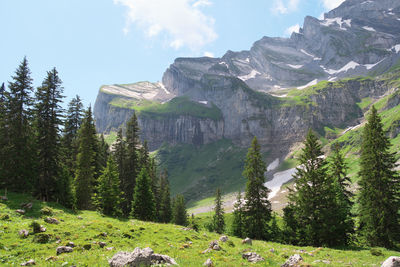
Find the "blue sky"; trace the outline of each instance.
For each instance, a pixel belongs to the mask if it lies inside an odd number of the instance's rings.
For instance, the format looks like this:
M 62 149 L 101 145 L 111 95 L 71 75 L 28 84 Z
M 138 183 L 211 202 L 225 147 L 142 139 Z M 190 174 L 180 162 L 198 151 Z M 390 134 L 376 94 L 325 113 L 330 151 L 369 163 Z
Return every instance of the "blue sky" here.
M 58 69 L 68 101 L 78 93 L 86 105 L 94 103 L 99 88 L 102 84 L 129 83 L 146 80 L 160 81 L 163 73 L 176 57 L 192 57 L 205 55 L 219 57 L 229 50 L 237 51 L 249 49 L 254 42 L 264 36 L 289 36 L 290 31 L 301 26 L 306 15 L 318 17 L 323 13 L 339 5 L 344 0 L 152 0 L 0 0 L 0 82 L 7 82 L 24 56 L 28 57 L 35 87 L 40 85 L 47 71 L 54 67 Z

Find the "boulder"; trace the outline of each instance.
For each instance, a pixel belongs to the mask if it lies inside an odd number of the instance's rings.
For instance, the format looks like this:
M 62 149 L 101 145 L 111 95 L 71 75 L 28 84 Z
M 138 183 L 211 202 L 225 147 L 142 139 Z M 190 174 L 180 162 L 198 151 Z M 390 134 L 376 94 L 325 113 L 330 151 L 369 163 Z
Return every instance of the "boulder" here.
M 173 259 L 168 256 L 159 254 L 155 254 L 151 248 L 146 248 L 142 249 L 138 247 L 132 252 L 119 252 L 114 255 L 109 261 L 109 265 L 112 267 L 133 266 L 131 267 L 142 266 L 149 266 L 159 264 L 164 264 L 168 266 L 171 265 L 177 265 L 174 259 Z
M 228 241 L 228 237 L 224 235 L 225 236 L 221 236 L 219 239 L 219 241 L 224 242 Z
M 57 246 L 56 252 L 57 250 L 57 255 L 64 253 L 69 253 L 73 252 L 73 248 L 68 246 L 59 246 L 58 248 Z
M 246 259 L 250 262 L 255 263 L 260 261 L 264 261 L 265 259 L 256 253 L 254 252 L 249 252 L 242 254 L 242 258 L 245 259 Z
M 211 267 L 214 266 L 212 261 L 209 257 L 204 263 L 203 266 Z
M 381 267 L 400 267 L 400 257 L 395 256 L 391 256 L 382 263 Z
M 252 240 L 249 238 L 244 238 L 246 239 L 242 240 L 242 244 L 245 244 L 252 245 Z
M 26 262 L 21 264 L 21 266 L 25 266 L 36 265 L 36 262 L 32 259 L 30 259 L 30 260 Z
M 17 209 L 15 212 L 21 215 L 24 215 L 25 214 L 25 210 L 21 209 Z
M 45 222 L 51 224 L 58 224 L 60 223 L 57 219 L 49 217 L 48 217 L 44 219 Z
M 293 267 L 298 266 L 301 261 L 303 261 L 303 258 L 298 254 L 296 254 L 290 257 L 289 258 L 283 265 L 280 266 L 282 267 Z
M 21 230 L 18 232 L 19 236 L 23 238 L 27 238 L 29 234 L 29 231 L 24 229 L 22 230 Z
M 218 245 L 218 241 L 214 240 L 209 243 L 209 248 L 213 249 L 214 247 L 214 246 Z
M 106 246 L 106 242 L 100 242 L 98 243 L 101 248 L 104 248 Z

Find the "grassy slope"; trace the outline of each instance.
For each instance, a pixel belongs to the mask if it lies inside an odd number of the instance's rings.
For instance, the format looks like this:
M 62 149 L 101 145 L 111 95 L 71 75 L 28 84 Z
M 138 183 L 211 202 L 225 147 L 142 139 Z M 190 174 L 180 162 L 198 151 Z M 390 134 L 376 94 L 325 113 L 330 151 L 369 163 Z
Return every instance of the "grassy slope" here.
M 166 254 L 172 257 L 182 266 L 200 266 L 210 257 L 217 266 L 279 266 L 290 256 L 302 250 L 313 253 L 313 257 L 305 253 L 300 253 L 306 262 L 315 266 L 328 266 L 324 263 L 312 263 L 317 260 L 328 260 L 332 262 L 329 266 L 342 266 L 348 264 L 352 266 L 378 265 L 390 255 L 398 255 L 398 253 L 382 249 L 383 256 L 372 256 L 368 249 L 339 250 L 324 248 L 315 252 L 316 248 L 308 247 L 297 247 L 268 242 L 254 241 L 252 246 L 242 245 L 240 239 L 231 237 L 234 246 L 222 243 L 223 251 L 214 251 L 207 254 L 200 253 L 208 247 L 209 242 L 219 238 L 217 234 L 200 230 L 200 232 L 182 230 L 181 227 L 169 224 L 148 223 L 135 220 L 120 220 L 102 216 L 95 212 L 89 211 L 73 212 L 53 203 L 45 203 L 34 201 L 33 209 L 23 216 L 15 213 L 15 209 L 19 208 L 20 204 L 32 200 L 24 195 L 14 194 L 9 194 L 9 201 L 0 203 L 0 218 L 7 214 L 10 218 L 6 220 L 0 220 L 0 266 L 18 266 L 31 258 L 35 260 L 38 266 L 108 266 L 107 260 L 111 258 L 117 251 L 132 251 L 136 247 L 150 247 L 157 253 Z M 50 241 L 45 244 L 33 243 L 33 234 L 22 240 L 18 235 L 18 231 L 22 229 L 30 229 L 29 225 L 34 219 L 47 228 L 46 234 L 51 236 Z M 63 221 L 58 225 L 48 224 L 43 221 L 39 211 L 45 205 L 52 207 L 55 211 L 53 216 Z M 246 250 L 254 251 L 264 257 L 267 261 L 256 264 L 250 264 L 241 258 L 241 253 Z M 77 246 L 72 253 L 56 255 L 56 248 L 72 240 Z M 111 252 L 101 247 L 95 242 L 105 241 L 108 247 L 115 247 Z M 182 246 L 190 241 L 194 243 L 188 249 Z M 91 244 L 91 250 L 83 250 L 84 244 Z M 50 256 L 55 256 L 54 260 L 44 261 Z M 105 238 L 99 234 L 104 232 L 108 234 Z M 60 244 L 55 243 L 57 239 L 61 239 Z M 77 219 L 77 215 L 82 216 L 82 220 Z M 271 248 L 275 248 L 275 252 L 270 252 Z M 199 221 L 205 220 L 199 217 Z

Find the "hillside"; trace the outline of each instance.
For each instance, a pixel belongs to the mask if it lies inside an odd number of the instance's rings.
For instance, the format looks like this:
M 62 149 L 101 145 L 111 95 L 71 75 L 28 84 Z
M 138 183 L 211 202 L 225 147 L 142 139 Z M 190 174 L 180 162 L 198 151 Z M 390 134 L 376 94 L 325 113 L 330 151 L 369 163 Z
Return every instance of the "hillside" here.
M 232 242 L 220 243 L 222 250 L 201 254 L 212 240 L 218 240 L 219 235 L 201 230 L 197 232 L 190 230 L 185 230 L 179 225 L 148 223 L 135 220 L 120 220 L 102 216 L 95 212 L 89 211 L 83 211 L 73 212 L 53 203 L 45 203 L 34 200 L 24 195 L 9 193 L 9 200 L 0 203 L 0 265 L 4 266 L 19 265 L 33 258 L 38 266 L 108 266 L 108 261 L 117 251 L 133 251 L 135 247 L 150 247 L 157 253 L 169 255 L 181 266 L 201 266 L 210 257 L 216 266 L 279 266 L 285 262 L 288 257 L 294 254 L 299 254 L 304 258 L 304 262 L 314 266 L 368 266 L 379 265 L 388 257 L 399 253 L 381 248 L 382 256 L 373 256 L 368 248 L 352 248 L 344 250 L 336 249 L 291 246 L 268 242 L 254 241 L 252 246 L 243 244 L 239 238 L 229 237 Z M 250 251 L 256 252 L 267 260 L 254 264 L 242 259 L 242 253 Z M 56 247 L 72 242 L 76 245 L 72 253 L 56 254 Z M 34 220 L 46 228 L 45 233 L 33 234 L 30 225 Z M 20 204 L 29 202 L 33 203 L 33 207 L 24 215 L 17 214 L 15 209 L 20 209 Z M 43 221 L 47 217 L 53 217 L 59 220 L 60 224 L 50 224 Z M 18 233 L 22 229 L 27 229 L 30 233 L 27 238 L 21 238 Z M 41 215 L 41 209 L 46 207 L 53 215 Z M 99 242 L 106 242 L 104 248 L 100 247 Z

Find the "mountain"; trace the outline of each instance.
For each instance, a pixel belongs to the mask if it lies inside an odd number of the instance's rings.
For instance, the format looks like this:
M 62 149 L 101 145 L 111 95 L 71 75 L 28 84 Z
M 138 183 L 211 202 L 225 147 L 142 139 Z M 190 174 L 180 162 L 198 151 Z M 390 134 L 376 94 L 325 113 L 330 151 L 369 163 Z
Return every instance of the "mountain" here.
M 325 14 L 323 21 L 309 16 L 305 18 L 303 28 L 289 38 L 273 38 L 265 37 L 255 42 L 249 51 L 234 52 L 228 51 L 222 58 L 177 58 L 165 72 L 160 83 L 145 82 L 123 85 L 101 86 L 94 108 L 97 130 L 106 134 L 117 130 L 135 111 L 138 115 L 141 137 L 148 140 L 151 150 L 159 149 L 160 164 L 181 178 L 171 181 L 173 191 L 175 187 L 187 195 L 199 197 L 209 195 L 214 189 L 205 185 L 221 186 L 229 191 L 239 188 L 241 171 L 232 174 L 228 163 L 222 163 L 229 151 L 236 151 L 241 156 L 253 137 L 258 137 L 268 162 L 272 162 L 277 159 L 281 161 L 292 151 L 295 144 L 303 140 L 308 128 L 313 128 L 325 139 L 328 134 L 325 129 L 345 129 L 359 124 L 362 120 L 364 112 L 360 105 L 366 98 L 379 99 L 393 89 L 393 79 L 382 74 L 391 73 L 400 61 L 400 2 L 395 0 L 377 0 L 373 1 L 347 0 L 337 8 Z M 187 158 L 198 158 L 207 144 L 215 147 L 217 154 L 200 160 L 198 168 L 192 168 L 193 162 L 188 162 L 185 170 L 180 163 L 171 158 L 179 151 L 188 151 Z M 233 169 L 238 170 L 243 166 L 237 163 Z M 211 169 L 222 170 L 213 173 Z M 198 185 L 204 185 L 201 191 Z

